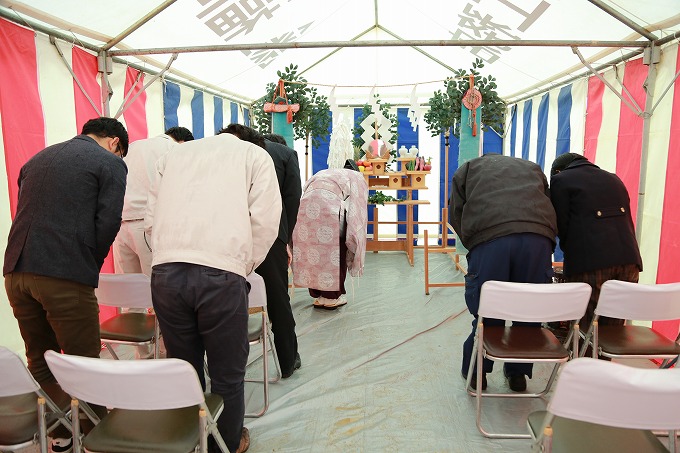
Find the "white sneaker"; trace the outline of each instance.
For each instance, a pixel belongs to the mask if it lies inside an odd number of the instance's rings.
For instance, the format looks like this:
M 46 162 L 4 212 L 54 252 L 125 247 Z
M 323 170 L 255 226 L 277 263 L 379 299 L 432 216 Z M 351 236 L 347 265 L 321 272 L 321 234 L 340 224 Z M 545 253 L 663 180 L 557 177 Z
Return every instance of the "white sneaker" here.
M 337 308 L 347 304 L 347 300 L 345 296 L 341 295 L 338 299 L 329 299 L 322 297 L 319 298 L 319 302 L 323 308 L 330 310 L 338 309 Z
M 51 453 L 71 453 L 73 446 L 73 442 L 72 438 L 65 439 L 63 438 L 55 438 L 51 440 L 50 449 Z

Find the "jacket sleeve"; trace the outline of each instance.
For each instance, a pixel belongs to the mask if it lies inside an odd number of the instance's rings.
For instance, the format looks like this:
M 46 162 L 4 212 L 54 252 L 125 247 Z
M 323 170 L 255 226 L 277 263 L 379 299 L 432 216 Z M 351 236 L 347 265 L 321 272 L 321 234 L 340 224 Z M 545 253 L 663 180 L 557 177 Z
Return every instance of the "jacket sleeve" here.
M 250 187 L 248 199 L 252 237 L 252 257 L 253 261 L 247 270 L 248 274 L 262 263 L 278 235 L 282 206 L 280 190 L 274 165 L 270 156 L 263 150 L 254 146 L 249 155 L 253 158 L 250 170 Z
M 285 209 L 287 219 L 288 235 L 288 242 L 292 244 L 292 235 L 297 219 L 297 214 L 299 209 L 302 192 L 302 188 L 298 158 L 296 152 L 292 152 L 286 163 L 285 172 L 285 178 L 283 186 L 283 193 L 281 193 L 283 205 Z
M 465 190 L 465 186 L 469 165 L 466 163 L 456 171 L 453 177 L 451 185 L 451 191 L 449 203 L 449 221 L 458 235 L 462 239 L 463 234 L 462 227 L 462 219 L 463 209 L 466 202 Z
M 563 250 L 568 241 L 568 235 L 570 220 L 570 199 L 569 192 L 560 181 L 559 176 L 554 176 L 551 181 L 550 197 L 556 213 L 558 236 L 560 240 L 560 246 Z
M 126 184 L 127 167 L 122 159 L 116 159 L 112 165 L 104 166 L 100 174 L 99 185 L 99 189 L 95 219 L 96 245 L 95 258 L 100 269 L 121 226 L 122 213 Z
M 153 250 L 153 239 L 152 230 L 157 199 L 159 188 L 168 156 L 166 154 L 157 161 L 155 165 L 156 170 L 154 174 L 154 178 L 151 180 L 149 190 L 147 196 L 147 201 L 144 219 L 144 228 L 147 239 L 149 243 L 149 247 Z

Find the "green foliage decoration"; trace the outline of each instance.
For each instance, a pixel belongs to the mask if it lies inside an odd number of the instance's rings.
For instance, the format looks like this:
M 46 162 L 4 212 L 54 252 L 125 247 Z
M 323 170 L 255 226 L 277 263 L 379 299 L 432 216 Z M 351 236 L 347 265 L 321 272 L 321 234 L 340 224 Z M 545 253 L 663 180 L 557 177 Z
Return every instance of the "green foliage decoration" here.
M 384 205 L 385 202 L 396 201 L 404 201 L 406 198 L 395 198 L 389 195 L 385 195 L 382 191 L 377 191 L 368 197 L 368 204 L 373 204 Z
M 493 128 L 498 134 L 503 135 L 506 106 L 505 102 L 498 97 L 496 79 L 491 75 L 482 77 L 478 69 L 485 67 L 482 59 L 476 59 L 469 71 L 461 69 L 454 71 L 455 77 L 446 79 L 444 83 L 444 91 L 437 90 L 429 100 L 430 110 L 424 114 L 427 130 L 431 132 L 432 136 L 436 136 L 454 126 L 453 135 L 460 137 L 460 128 L 462 99 L 469 87 L 469 80 L 466 76 L 473 73 L 475 86 L 482 94 L 481 114 L 481 124 L 484 131 Z
M 277 71 L 277 76 L 284 81 L 293 83 L 285 83 L 286 93 L 290 104 L 299 104 L 300 110 L 293 114 L 294 139 L 306 139 L 311 138 L 313 146 L 318 147 L 320 143 L 320 139 L 328 134 L 331 122 L 330 108 L 327 97 L 319 94 L 316 88 L 308 86 L 308 81 L 298 73 L 298 65 L 291 64 L 282 71 Z M 264 112 L 263 107 L 266 102 L 271 102 L 278 84 L 278 80 L 274 83 L 268 83 L 266 90 L 266 94 L 252 104 L 252 112 L 254 119 L 254 128 L 263 134 L 272 132 L 271 114 Z

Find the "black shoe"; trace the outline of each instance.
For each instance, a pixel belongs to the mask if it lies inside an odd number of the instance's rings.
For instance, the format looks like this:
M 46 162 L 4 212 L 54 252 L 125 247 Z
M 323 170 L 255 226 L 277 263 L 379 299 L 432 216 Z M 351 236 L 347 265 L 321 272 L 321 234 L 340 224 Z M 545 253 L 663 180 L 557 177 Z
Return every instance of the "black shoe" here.
M 477 386 L 476 375 L 476 373 L 474 373 L 471 379 L 470 385 L 472 389 L 476 390 Z M 482 374 L 482 390 L 486 390 L 487 386 L 487 379 L 486 374 L 484 371 Z M 462 375 L 463 379 L 467 380 L 467 376 L 463 374 Z
M 301 368 L 301 359 L 299 354 L 296 354 L 295 360 L 293 366 L 290 370 L 286 372 L 282 372 L 282 379 L 283 377 L 285 379 L 291 377 L 295 370 Z
M 525 375 L 506 375 L 510 389 L 516 392 L 522 392 L 526 390 L 527 384 Z

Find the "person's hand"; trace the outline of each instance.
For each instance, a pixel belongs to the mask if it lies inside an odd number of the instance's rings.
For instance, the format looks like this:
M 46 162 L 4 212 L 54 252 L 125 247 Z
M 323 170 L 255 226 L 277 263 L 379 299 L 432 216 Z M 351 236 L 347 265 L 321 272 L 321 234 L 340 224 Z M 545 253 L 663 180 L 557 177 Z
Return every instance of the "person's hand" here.
M 290 266 L 292 261 L 292 254 L 291 250 L 290 245 L 287 245 L 286 248 L 287 253 L 288 257 L 288 266 Z

